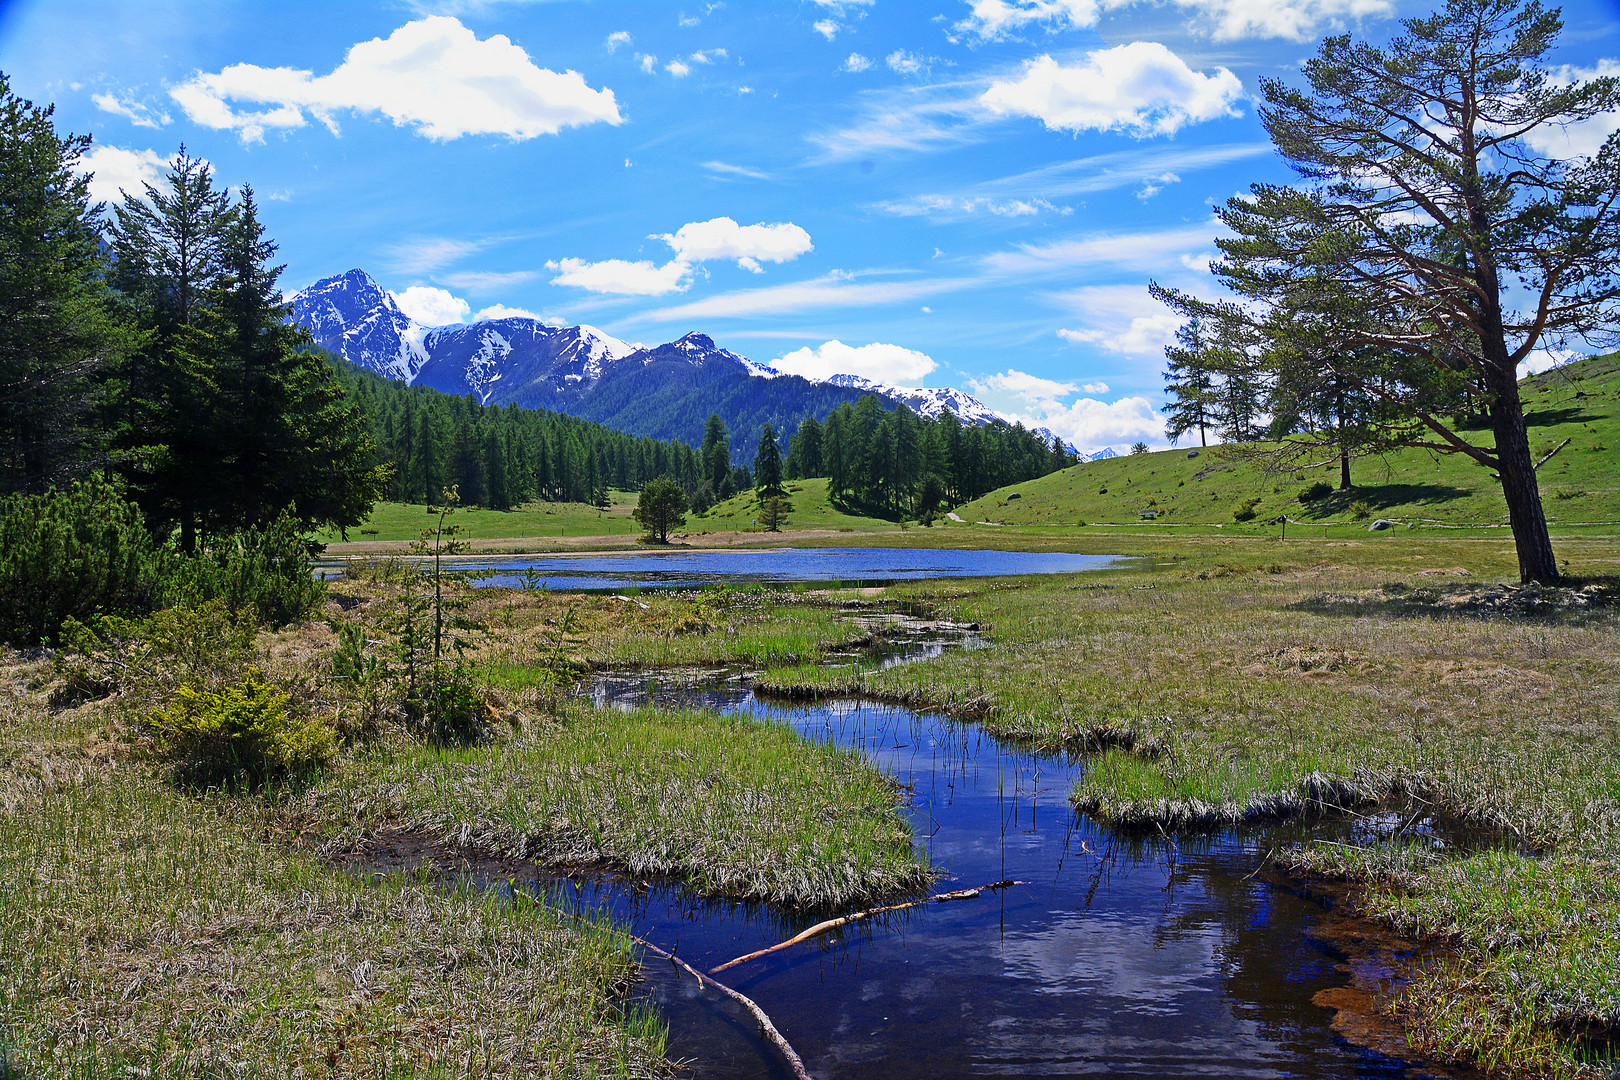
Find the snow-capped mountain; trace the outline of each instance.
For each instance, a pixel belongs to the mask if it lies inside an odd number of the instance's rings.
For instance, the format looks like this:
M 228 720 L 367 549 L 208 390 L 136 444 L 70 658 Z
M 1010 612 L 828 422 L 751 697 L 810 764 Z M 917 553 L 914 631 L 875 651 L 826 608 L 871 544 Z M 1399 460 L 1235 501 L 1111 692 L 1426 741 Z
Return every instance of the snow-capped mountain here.
M 606 364 L 633 354 L 637 348 L 589 326 L 558 327 L 522 316 L 432 329 L 422 341 L 430 359 L 421 366 L 413 382 L 454 393 L 474 392 L 484 403 L 494 398 L 507 399 L 533 384 L 552 382 L 560 386 L 594 384 Z
M 823 381 L 833 385 L 879 395 L 905 404 L 916 413 L 931 418 L 948 411 L 967 423 L 982 424 L 1004 419 L 970 395 L 953 388 L 907 388 L 879 383 L 860 376 L 839 373 Z
M 412 383 L 430 356 L 423 340 L 429 332 L 402 313 L 392 295 L 383 289 L 364 271 L 357 268 L 339 276 L 323 279 L 292 297 L 292 322 L 309 330 L 317 343 L 357 365 L 393 379 Z
M 550 408 L 639 434 L 696 441 L 708 414 L 719 413 L 733 431 L 733 458 L 745 461 L 762 422 L 771 422 L 785 434 L 807 415 L 822 417 L 831 409 L 869 393 L 932 418 L 949 410 L 965 423 L 979 425 L 1005 419 L 960 390 L 901 388 L 847 374 L 812 382 L 718 347 L 708 335 L 692 332 L 675 341 L 652 347 L 628 344 L 590 326 L 558 326 L 521 316 L 431 328 L 414 323 L 398 306 L 394 298 L 360 268 L 315 282 L 292 298 L 292 321 L 308 330 L 319 345 L 378 375 L 459 395 L 473 393 L 481 402 Z

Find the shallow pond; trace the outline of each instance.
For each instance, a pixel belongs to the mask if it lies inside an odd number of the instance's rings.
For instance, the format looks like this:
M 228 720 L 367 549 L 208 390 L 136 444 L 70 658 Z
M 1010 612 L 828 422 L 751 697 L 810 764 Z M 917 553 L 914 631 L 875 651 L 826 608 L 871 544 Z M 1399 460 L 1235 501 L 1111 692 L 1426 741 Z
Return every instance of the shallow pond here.
M 1414 1077 L 1427 1074 L 1336 1035 L 1332 1010 L 1312 1002 L 1317 993 L 1343 993 L 1351 966 L 1369 963 L 1341 952 L 1331 910 L 1256 869 L 1277 837 L 1257 834 L 1191 838 L 1126 838 L 1071 812 L 1066 797 L 1081 762 L 1023 751 L 939 716 L 856 701 L 785 706 L 757 699 L 740 676 L 697 681 L 611 675 L 595 684 L 590 695 L 605 706 L 690 705 L 775 718 L 811 738 L 859 748 L 910 788 L 916 841 L 947 875 L 937 892 L 1015 878 L 1023 884 L 973 899 L 920 907 L 861 923 L 731 969 L 720 978 L 761 1004 L 816 1078 L 1020 1076 Z M 540 883 L 572 906 L 601 911 L 703 970 L 787 938 L 821 918 L 756 905 L 701 900 L 678 886 L 566 880 Z M 786 1067 L 741 1008 L 649 955 L 645 990 L 670 1025 L 670 1053 L 700 1078 L 789 1076 Z
M 882 548 L 826 549 L 801 549 L 672 552 L 512 558 L 458 563 L 458 568 L 489 572 L 479 578 L 479 584 L 575 591 L 623 590 L 630 588 L 693 588 L 724 583 L 814 583 L 873 586 L 918 579 L 1069 573 L 1101 569 L 1129 561 L 1119 556 L 984 550 L 945 550 L 926 548 Z

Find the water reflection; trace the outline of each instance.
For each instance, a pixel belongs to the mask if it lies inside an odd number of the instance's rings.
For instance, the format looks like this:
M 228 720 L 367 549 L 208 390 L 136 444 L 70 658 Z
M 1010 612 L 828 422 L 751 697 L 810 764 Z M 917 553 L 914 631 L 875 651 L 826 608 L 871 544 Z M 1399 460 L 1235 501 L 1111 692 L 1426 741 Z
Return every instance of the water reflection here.
M 845 586 L 878 586 L 906 580 L 1013 575 L 1073 573 L 1108 568 L 1132 561 L 1124 557 L 1053 552 L 1023 552 L 913 548 L 861 548 L 857 549 L 799 549 L 529 557 L 458 563 L 459 568 L 489 572 L 478 584 L 577 591 L 621 590 L 628 588 L 697 588 L 711 585 L 748 583 L 814 583 Z
M 1315 993 L 1344 984 L 1340 954 L 1314 933 L 1325 910 L 1253 869 L 1281 835 L 1227 834 L 1183 839 L 1113 833 L 1071 813 L 1066 794 L 1084 762 L 1012 748 L 943 717 L 856 701 L 787 706 L 757 700 L 739 675 L 706 683 L 691 678 L 606 678 L 594 687 L 593 698 L 606 708 L 675 703 L 746 713 L 786 723 L 807 737 L 859 748 L 910 788 L 915 834 L 955 889 L 1012 877 L 1028 884 L 971 900 L 912 908 L 858 924 L 729 970 L 726 979 L 766 1009 L 818 1078 L 1001 1076 L 1403 1077 L 1422 1075 L 1376 1052 L 1351 1046 L 1332 1031 L 1330 1010 L 1311 1003 Z M 610 914 L 702 969 L 788 938 L 821 916 L 692 897 L 680 888 L 596 881 L 562 883 L 565 903 Z M 744 1012 L 651 958 L 646 989 L 671 1025 L 671 1055 L 694 1061 L 694 1076 L 718 1079 L 788 1075 Z

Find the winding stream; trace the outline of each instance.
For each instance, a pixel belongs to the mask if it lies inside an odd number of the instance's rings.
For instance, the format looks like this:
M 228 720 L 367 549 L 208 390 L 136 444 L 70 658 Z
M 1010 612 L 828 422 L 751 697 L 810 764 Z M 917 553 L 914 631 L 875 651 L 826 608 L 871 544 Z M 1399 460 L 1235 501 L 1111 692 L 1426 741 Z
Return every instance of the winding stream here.
M 786 723 L 806 737 L 858 748 L 912 789 L 911 815 L 918 843 L 947 875 L 937 889 L 964 888 L 1009 878 L 1028 883 L 972 900 L 920 907 L 852 926 L 729 970 L 724 979 L 763 1006 L 817 1078 L 945 1078 L 975 1076 L 1416 1077 L 1430 1075 L 1336 1034 L 1332 1010 L 1312 999 L 1344 992 L 1354 967 L 1362 985 L 1388 975 L 1339 949 L 1331 909 L 1297 894 L 1284 879 L 1255 872 L 1275 838 L 1259 833 L 1145 839 L 1116 834 L 1070 811 L 1066 795 L 1083 761 L 1021 750 L 938 715 L 850 700 L 786 706 L 757 698 L 740 675 L 699 678 L 608 676 L 589 692 L 603 706 L 678 705 L 746 713 Z M 604 912 L 702 970 L 792 936 L 819 917 L 693 897 L 680 887 L 597 880 L 559 880 L 542 885 L 573 907 Z M 670 1025 L 669 1052 L 704 1080 L 791 1075 L 742 1009 L 650 956 L 644 990 Z

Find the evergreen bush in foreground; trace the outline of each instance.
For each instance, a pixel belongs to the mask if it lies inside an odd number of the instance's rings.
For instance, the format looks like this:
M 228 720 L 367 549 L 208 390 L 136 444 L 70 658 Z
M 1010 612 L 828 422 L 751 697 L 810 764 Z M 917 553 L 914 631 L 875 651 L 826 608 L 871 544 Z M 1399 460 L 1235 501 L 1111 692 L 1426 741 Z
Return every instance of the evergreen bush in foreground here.
M 145 529 L 139 511 L 106 482 L 92 479 L 38 496 L 14 495 L 0 500 L 0 640 L 22 647 L 53 641 L 66 618 L 85 619 L 97 614 L 139 614 L 156 607 L 161 595 L 164 556 Z

